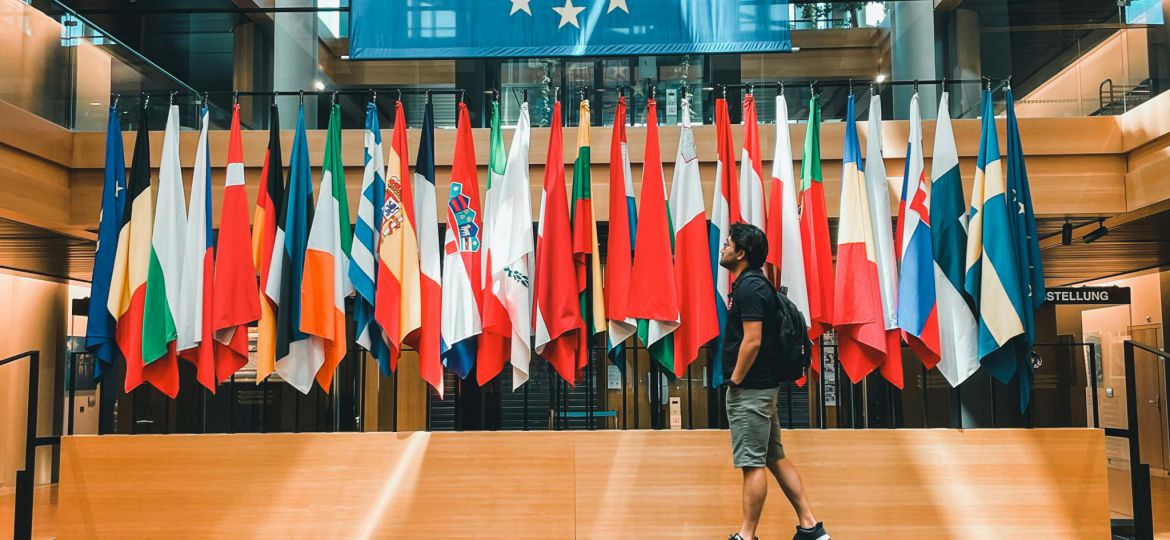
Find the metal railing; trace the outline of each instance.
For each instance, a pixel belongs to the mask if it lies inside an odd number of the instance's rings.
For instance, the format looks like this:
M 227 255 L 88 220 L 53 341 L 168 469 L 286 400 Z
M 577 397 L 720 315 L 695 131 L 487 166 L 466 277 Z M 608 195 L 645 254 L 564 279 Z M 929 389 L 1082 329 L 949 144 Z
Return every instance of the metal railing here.
M 60 437 L 37 437 L 37 414 L 40 360 L 40 351 L 35 350 L 0 359 L 0 366 L 16 362 L 25 358 L 29 359 L 29 368 L 24 469 L 16 472 L 16 495 L 14 509 L 14 521 L 13 538 L 19 540 L 30 539 L 32 535 L 35 471 L 35 450 L 39 446 L 60 444 Z
M 1154 536 L 1151 486 L 1149 465 L 1141 462 L 1135 364 L 1135 354 L 1139 350 L 1152 355 L 1162 361 L 1170 361 L 1170 356 L 1167 352 L 1128 339 L 1124 344 L 1124 364 L 1128 428 L 1105 428 L 1105 436 L 1126 439 L 1129 445 L 1129 451 L 1134 533 L 1136 540 L 1153 540 Z

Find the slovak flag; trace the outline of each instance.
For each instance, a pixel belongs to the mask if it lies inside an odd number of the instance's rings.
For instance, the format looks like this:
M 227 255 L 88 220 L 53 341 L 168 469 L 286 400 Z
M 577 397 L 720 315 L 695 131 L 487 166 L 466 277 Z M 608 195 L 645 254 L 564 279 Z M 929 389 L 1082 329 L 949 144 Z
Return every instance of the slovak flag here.
M 900 198 L 899 237 L 902 278 L 899 284 L 898 303 L 898 324 L 911 348 L 929 370 L 939 363 L 940 353 L 938 315 L 934 277 L 934 260 L 927 185 L 924 167 L 921 118 L 918 93 L 911 98 L 910 111 L 910 134 L 905 171 Z
M 462 379 L 467 379 L 475 365 L 478 337 L 482 331 L 481 313 L 482 309 L 482 220 L 476 160 L 468 110 L 464 102 L 458 104 L 458 124 L 452 173 L 447 202 L 447 222 L 442 273 L 442 341 L 448 346 L 442 356 L 444 365 Z

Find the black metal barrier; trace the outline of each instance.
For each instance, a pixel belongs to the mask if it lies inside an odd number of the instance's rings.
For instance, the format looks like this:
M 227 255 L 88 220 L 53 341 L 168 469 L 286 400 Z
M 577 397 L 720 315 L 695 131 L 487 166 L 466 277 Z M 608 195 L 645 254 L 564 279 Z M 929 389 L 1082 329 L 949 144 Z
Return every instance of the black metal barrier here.
M 1140 350 L 1150 354 L 1162 361 L 1170 360 L 1170 355 L 1166 352 L 1127 339 L 1124 343 L 1124 362 L 1126 393 L 1126 408 L 1129 428 L 1105 428 L 1105 436 L 1128 439 L 1133 513 L 1133 530 L 1136 540 L 1153 540 L 1154 536 L 1151 487 L 1150 478 L 1150 465 L 1141 462 L 1137 397 L 1135 374 L 1135 351 Z M 1170 369 L 1166 381 L 1170 384 Z
M 46 446 L 60 444 L 60 437 L 37 437 L 37 413 L 40 361 L 40 352 L 35 350 L 22 353 L 0 360 L 0 366 L 16 362 L 25 358 L 29 359 L 29 375 L 25 448 L 25 461 L 23 470 L 17 471 L 14 516 L 13 538 L 20 540 L 31 539 L 32 535 L 35 473 L 35 454 L 37 446 Z

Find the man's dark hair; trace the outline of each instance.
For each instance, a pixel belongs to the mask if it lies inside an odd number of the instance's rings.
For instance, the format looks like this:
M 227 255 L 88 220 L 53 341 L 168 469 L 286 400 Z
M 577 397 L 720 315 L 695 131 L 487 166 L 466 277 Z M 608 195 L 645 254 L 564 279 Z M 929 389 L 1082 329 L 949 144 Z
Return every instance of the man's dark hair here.
M 767 257 L 768 251 L 768 243 L 765 233 L 759 228 L 753 225 L 740 222 L 730 226 L 729 236 L 736 249 L 744 252 L 749 267 L 754 269 L 762 267 Z

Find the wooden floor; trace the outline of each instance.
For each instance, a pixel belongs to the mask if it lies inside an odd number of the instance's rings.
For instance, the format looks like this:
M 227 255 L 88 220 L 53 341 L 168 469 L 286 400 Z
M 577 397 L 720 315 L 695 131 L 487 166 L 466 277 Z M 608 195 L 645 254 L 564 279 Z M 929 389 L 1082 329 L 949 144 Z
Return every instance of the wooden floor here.
M 33 538 L 40 539 L 49 539 L 58 537 L 58 491 L 56 486 L 38 486 L 34 492 L 34 519 Z M 13 531 L 14 508 L 15 496 L 12 489 L 0 489 L 0 538 L 11 538 Z
M 1170 540 L 1170 477 L 1161 475 L 1152 475 L 1151 482 L 1152 503 L 1156 540 Z M 1112 513 L 1115 518 L 1124 517 L 1130 517 L 1132 513 L 1129 471 L 1110 468 L 1109 473 L 1110 500 Z

